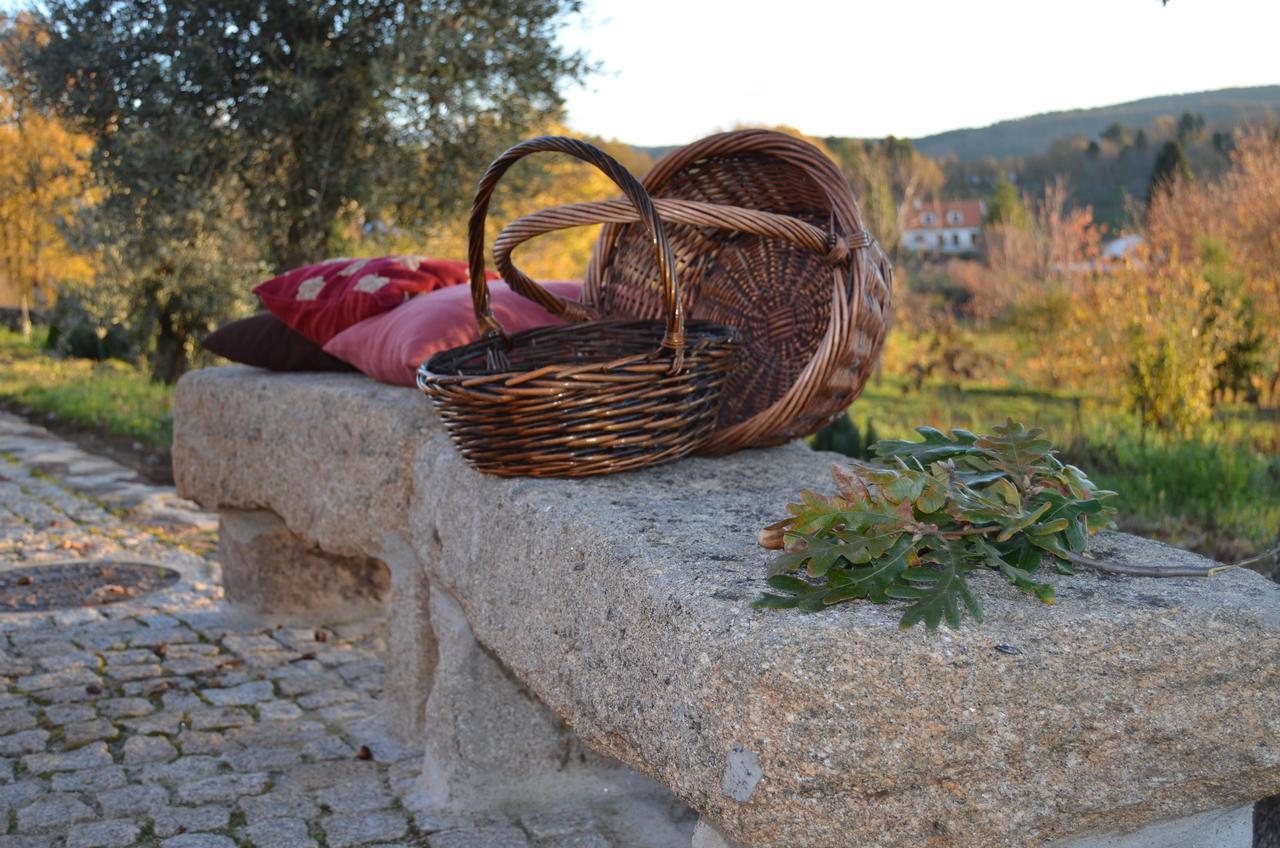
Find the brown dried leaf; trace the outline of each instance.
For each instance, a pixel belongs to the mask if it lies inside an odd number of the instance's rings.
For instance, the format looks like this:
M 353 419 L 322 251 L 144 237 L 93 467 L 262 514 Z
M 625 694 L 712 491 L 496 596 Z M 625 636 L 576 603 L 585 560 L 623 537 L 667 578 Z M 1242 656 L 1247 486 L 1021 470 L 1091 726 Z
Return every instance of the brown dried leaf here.
M 870 498 L 871 494 L 870 490 L 863 479 L 859 476 L 855 470 L 838 463 L 831 463 L 830 472 L 840 494 L 848 500 L 856 502 L 860 502 Z

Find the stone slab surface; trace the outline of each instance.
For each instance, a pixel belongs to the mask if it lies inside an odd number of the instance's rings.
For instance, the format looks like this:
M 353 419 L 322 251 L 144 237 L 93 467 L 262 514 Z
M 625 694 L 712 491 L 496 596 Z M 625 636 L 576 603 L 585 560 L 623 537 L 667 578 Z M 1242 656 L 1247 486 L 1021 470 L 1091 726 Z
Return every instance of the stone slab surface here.
M 388 528 L 403 528 L 407 521 L 411 471 L 410 455 L 428 434 L 441 428 L 426 399 L 416 390 L 382 385 L 356 374 L 275 374 L 244 366 L 198 370 L 185 376 L 175 389 L 175 430 L 173 460 L 177 489 L 203 505 L 235 506 L 247 510 L 265 508 L 278 514 L 292 531 L 336 555 L 370 555 L 382 549 Z M 311 470 L 305 479 L 295 476 L 304 469 Z
M 1091 831 L 1131 831 L 1158 821 L 1245 804 L 1280 788 L 1280 588 L 1247 571 L 1207 579 L 1138 579 L 1088 573 L 1057 580 L 1058 604 L 1046 609 L 994 578 L 977 582 L 988 623 L 954 632 L 898 631 L 898 609 L 849 604 L 820 615 L 750 610 L 748 604 L 763 586 L 767 557 L 754 538 L 799 488 L 826 488 L 829 457 L 796 446 L 688 461 L 630 474 L 575 481 L 489 479 L 466 467 L 416 395 L 345 378 L 266 377 L 243 369 L 215 369 L 186 378 L 178 393 L 175 458 L 181 492 L 212 508 L 270 508 L 299 532 L 342 553 L 378 543 L 369 523 L 406 533 L 433 581 L 460 601 L 476 637 L 589 745 L 671 786 L 727 839 L 757 848 L 820 846 L 1039 846 Z M 1106 534 L 1095 543 L 1099 556 L 1148 563 L 1199 561 L 1194 555 L 1121 534 Z M 354 499 L 388 504 L 377 518 L 355 518 L 345 536 L 332 506 Z M 336 449 L 333 434 L 381 434 L 318 470 L 309 453 Z M 209 431 L 252 433 L 249 452 L 194 444 Z M 296 430 L 304 409 L 327 412 L 326 427 Z M 269 454 L 291 432 L 296 445 Z

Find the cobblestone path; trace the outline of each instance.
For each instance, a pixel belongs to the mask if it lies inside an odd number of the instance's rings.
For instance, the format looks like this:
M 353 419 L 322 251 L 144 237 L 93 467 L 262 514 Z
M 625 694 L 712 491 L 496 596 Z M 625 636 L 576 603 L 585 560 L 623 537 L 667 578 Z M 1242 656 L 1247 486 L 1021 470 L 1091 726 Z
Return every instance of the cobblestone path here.
M 420 753 L 398 744 L 380 728 L 374 703 L 383 681 L 384 622 L 323 629 L 279 627 L 237 612 L 223 602 L 215 558 L 215 518 L 111 461 L 90 455 L 19 418 L 0 414 L 0 569 L 103 557 L 162 564 L 182 575 L 178 583 L 154 593 L 100 606 L 0 615 L 0 848 L 112 848 L 135 845 L 169 848 L 350 848 L 369 845 L 424 845 L 430 848 L 618 848 L 626 843 L 584 810 L 554 809 L 520 817 L 437 819 L 414 796 Z

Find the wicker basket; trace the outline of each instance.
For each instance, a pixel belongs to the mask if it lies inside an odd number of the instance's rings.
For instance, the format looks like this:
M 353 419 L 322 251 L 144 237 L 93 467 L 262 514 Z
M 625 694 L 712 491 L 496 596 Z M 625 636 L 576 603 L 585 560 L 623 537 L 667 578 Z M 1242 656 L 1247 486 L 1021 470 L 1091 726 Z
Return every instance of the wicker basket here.
M 724 384 L 739 351 L 734 330 L 707 321 L 685 321 L 671 250 L 652 202 L 642 186 L 615 160 L 587 143 L 567 138 L 542 136 L 511 148 L 490 165 L 479 185 L 469 221 L 469 260 L 473 301 L 482 339 L 435 355 L 418 370 L 417 385 L 432 398 L 455 444 L 471 464 L 485 472 L 505 476 L 577 477 L 641 468 L 694 452 L 715 430 Z M 484 264 L 484 229 L 490 196 L 506 170 L 519 159 L 538 151 L 564 152 L 596 166 L 622 188 L 657 255 L 650 267 L 665 310 L 665 320 L 601 320 L 599 311 L 552 294 L 512 267 L 506 279 L 513 290 L 572 323 L 507 336 L 491 313 Z
M 740 331 L 743 351 L 725 389 L 726 401 L 714 436 L 699 451 L 703 453 L 723 453 L 746 447 L 773 445 L 816 432 L 844 411 L 862 391 L 879 355 L 890 319 L 892 271 L 887 257 L 866 230 L 847 180 L 834 163 L 806 141 L 773 131 L 747 130 L 715 135 L 666 155 L 644 180 L 662 215 L 682 282 L 684 305 L 690 316 L 729 325 Z M 603 311 L 652 317 L 661 306 L 645 231 L 632 223 L 611 222 L 604 227 L 588 272 L 582 300 Z M 677 201 L 698 201 L 720 206 L 719 212 L 700 207 L 702 218 L 681 213 Z M 773 213 L 771 217 L 752 217 L 746 210 Z

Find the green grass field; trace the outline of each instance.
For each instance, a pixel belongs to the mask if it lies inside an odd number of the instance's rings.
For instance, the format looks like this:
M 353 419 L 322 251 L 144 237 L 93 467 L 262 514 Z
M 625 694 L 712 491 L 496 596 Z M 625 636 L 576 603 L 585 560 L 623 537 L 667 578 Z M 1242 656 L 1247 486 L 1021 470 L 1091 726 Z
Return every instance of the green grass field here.
M 18 334 L 0 327 L 0 396 L 9 402 L 55 416 L 59 420 L 95 428 L 112 434 L 131 437 L 149 446 L 168 447 L 172 438 L 172 388 L 150 382 L 145 374 L 130 364 L 118 361 L 95 362 L 90 360 L 53 358 L 41 350 L 42 331 L 29 343 Z

